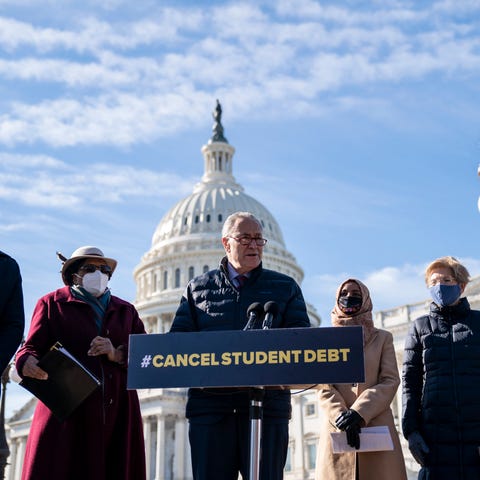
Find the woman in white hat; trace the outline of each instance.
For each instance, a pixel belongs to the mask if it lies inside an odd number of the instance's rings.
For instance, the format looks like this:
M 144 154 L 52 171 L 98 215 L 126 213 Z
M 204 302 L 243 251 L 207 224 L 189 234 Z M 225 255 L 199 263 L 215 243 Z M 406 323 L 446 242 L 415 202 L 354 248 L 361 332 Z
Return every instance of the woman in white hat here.
M 61 273 L 65 286 L 42 297 L 35 307 L 27 339 L 16 357 L 16 367 L 21 377 L 31 377 L 44 381 L 49 375 L 38 366 L 38 360 L 46 354 L 52 345 L 59 342 L 89 370 L 101 380 L 101 387 L 93 393 L 64 421 L 60 422 L 42 402 L 37 403 L 27 444 L 21 480 L 47 479 L 52 480 L 78 479 L 99 480 L 145 480 L 145 457 L 141 415 L 137 393 L 126 389 L 127 377 L 126 361 L 129 335 L 145 333 L 144 326 L 133 305 L 111 294 L 108 283 L 117 265 L 117 260 L 105 257 L 102 251 L 96 247 L 84 246 L 74 251 L 70 258 L 64 261 Z

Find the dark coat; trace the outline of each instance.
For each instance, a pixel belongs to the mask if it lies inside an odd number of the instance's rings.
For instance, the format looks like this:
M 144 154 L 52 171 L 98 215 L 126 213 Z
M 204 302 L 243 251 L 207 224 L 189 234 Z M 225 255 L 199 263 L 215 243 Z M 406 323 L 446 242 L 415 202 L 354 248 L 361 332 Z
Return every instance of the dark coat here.
M 24 309 L 22 287 L 22 280 L 19 268 L 17 263 L 14 259 L 0 251 L 0 375 L 5 369 L 20 343 L 22 339 L 24 328 Z
M 272 328 L 310 327 L 310 324 L 301 290 L 297 283 L 290 277 L 275 271 L 264 269 L 261 265 L 252 271 L 245 285 L 239 291 L 229 279 L 225 257 L 221 263 L 219 269 L 213 270 L 190 281 L 185 290 L 171 327 L 172 332 L 227 330 L 242 330 L 247 322 L 247 309 L 254 301 L 263 304 L 269 301 L 276 301 L 280 310 L 273 321 Z M 230 413 L 234 410 L 248 412 L 249 404 L 248 393 L 239 393 L 235 390 L 231 395 L 225 394 L 225 389 L 221 389 L 222 395 L 214 389 L 209 389 L 210 394 L 200 389 L 190 389 L 186 415 L 189 418 L 201 415 Z M 286 420 L 291 417 L 290 391 L 266 391 L 264 402 L 264 417 Z
M 44 296 L 39 300 L 34 311 L 28 337 L 17 355 L 16 365 L 20 375 L 29 353 L 40 359 L 57 340 L 102 381 L 102 387 L 88 397 L 68 419 L 61 423 L 53 416 L 48 408 L 39 401 L 35 411 L 27 444 L 22 476 L 22 480 L 86 480 L 145 480 L 145 459 L 142 421 L 137 393 L 126 389 L 127 373 L 126 367 L 110 361 L 104 356 L 92 357 L 87 355 L 90 342 L 98 333 L 93 310 L 89 305 L 73 297 L 68 286 Z M 133 305 L 116 297 L 112 296 L 105 315 L 100 335 L 110 339 L 114 347 L 128 344 L 129 334 L 145 333 L 144 327 Z
M 419 318 L 412 325 L 406 340 L 403 370 L 403 432 L 406 438 L 414 431 L 420 432 L 430 449 L 425 466 L 420 473 L 419 479 L 452 480 L 471 480 L 480 479 L 480 312 L 471 310 L 467 298 L 462 298 L 456 306 L 440 308 L 432 302 L 429 314 Z

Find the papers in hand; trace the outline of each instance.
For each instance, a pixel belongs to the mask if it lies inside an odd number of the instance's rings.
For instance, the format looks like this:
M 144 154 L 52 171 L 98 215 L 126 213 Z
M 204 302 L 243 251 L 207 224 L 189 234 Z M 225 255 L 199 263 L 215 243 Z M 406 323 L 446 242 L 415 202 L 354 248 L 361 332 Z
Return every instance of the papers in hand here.
M 34 395 L 47 406 L 61 422 L 65 419 L 92 393 L 100 386 L 101 382 L 72 355 L 58 342 L 57 342 L 44 357 L 39 360 L 38 366 L 48 373 L 48 380 L 40 380 L 29 377 L 24 377 L 20 384 Z
M 373 427 L 369 427 L 361 428 L 360 437 L 360 448 L 356 449 L 347 444 L 346 432 L 332 432 L 331 435 L 333 453 L 339 453 L 355 451 L 360 452 L 376 451 L 393 450 L 393 443 L 388 426 L 377 426 Z

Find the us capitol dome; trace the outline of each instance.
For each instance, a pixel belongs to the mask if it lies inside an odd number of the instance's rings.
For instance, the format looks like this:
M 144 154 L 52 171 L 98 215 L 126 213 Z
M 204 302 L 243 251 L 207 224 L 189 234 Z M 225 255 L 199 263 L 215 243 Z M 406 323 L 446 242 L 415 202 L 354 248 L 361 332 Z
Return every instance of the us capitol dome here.
M 280 227 L 275 219 L 265 206 L 244 192 L 244 188 L 233 177 L 233 160 L 235 149 L 226 139 L 221 121 L 222 109 L 218 101 L 213 116 L 214 117 L 213 134 L 207 144 L 201 148 L 204 159 L 204 174 L 200 182 L 195 186 L 192 194 L 180 201 L 169 210 L 161 220 L 154 233 L 150 250 L 144 254 L 139 265 L 134 269 L 134 276 L 137 287 L 136 307 L 149 333 L 161 333 L 169 330 L 173 317 L 186 284 L 195 276 L 217 267 L 221 258 L 225 255 L 221 240 L 221 232 L 224 221 L 231 214 L 238 211 L 247 211 L 253 213 L 261 222 L 268 242 L 264 250 L 263 259 L 263 266 L 292 276 L 300 285 L 303 279 L 303 271 L 286 247 Z M 316 326 L 320 325 L 320 318 L 313 307 L 308 304 L 308 311 L 312 325 Z

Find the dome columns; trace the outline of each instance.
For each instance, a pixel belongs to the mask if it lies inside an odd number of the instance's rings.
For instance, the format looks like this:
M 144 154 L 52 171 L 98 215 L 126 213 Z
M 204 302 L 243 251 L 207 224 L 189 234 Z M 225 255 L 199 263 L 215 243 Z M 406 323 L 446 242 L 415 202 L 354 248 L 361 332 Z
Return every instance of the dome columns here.
M 227 143 L 214 142 L 202 147 L 202 152 L 204 159 L 204 174 L 202 178 L 202 182 L 207 183 L 216 183 L 218 182 L 235 183 L 235 180 L 232 174 L 232 160 L 235 152 L 235 148 Z

